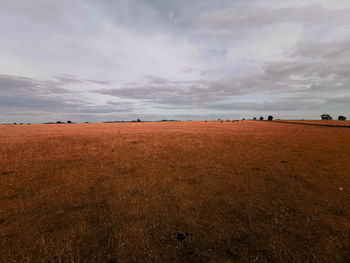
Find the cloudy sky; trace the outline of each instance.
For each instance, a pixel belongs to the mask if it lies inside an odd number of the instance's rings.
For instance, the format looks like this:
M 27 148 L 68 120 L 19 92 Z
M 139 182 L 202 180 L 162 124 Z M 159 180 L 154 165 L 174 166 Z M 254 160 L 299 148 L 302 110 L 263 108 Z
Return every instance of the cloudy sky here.
M 41 122 L 61 120 L 86 121 L 129 120 L 139 118 L 143 120 L 174 119 L 234 119 L 273 115 L 278 118 L 318 118 L 321 113 L 350 116 L 350 1 L 346 0 L 109 0 L 0 0 L 0 122 Z

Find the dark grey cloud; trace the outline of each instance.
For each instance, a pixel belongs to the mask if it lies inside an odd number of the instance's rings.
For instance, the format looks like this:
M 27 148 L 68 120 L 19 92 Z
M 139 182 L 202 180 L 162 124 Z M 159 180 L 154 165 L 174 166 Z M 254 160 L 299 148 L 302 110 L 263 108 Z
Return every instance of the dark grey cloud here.
M 80 93 L 76 91 L 64 88 L 64 85 L 69 84 L 76 83 L 81 81 L 72 77 L 68 79 L 67 78 L 55 77 L 56 81 L 48 80 L 36 80 L 32 78 L 18 76 L 4 75 L 0 75 L 0 89 L 1 93 L 0 100 L 0 108 L 2 112 L 11 112 L 18 118 L 20 114 L 15 114 L 17 112 L 23 112 L 21 117 L 26 118 L 33 116 L 37 119 L 37 116 L 44 116 L 48 114 L 52 116 L 59 115 L 63 115 L 67 118 L 73 118 L 82 114 L 88 115 L 101 114 L 106 113 L 110 114 L 115 113 L 130 113 L 134 111 L 133 103 L 123 102 L 110 102 L 106 105 L 97 105 L 79 97 Z M 11 116 L 4 116 L 9 123 Z M 25 119 L 28 121 L 31 119 Z
M 62 76 L 56 76 L 55 79 L 59 81 L 58 82 L 67 84 L 71 83 L 75 84 L 73 83 L 79 83 L 83 82 L 81 80 L 74 77 L 75 76 L 68 75 L 64 75 Z
M 129 85 L 127 84 L 120 88 L 112 89 L 104 89 L 94 90 L 98 93 L 109 95 L 120 98 L 131 99 L 159 104 L 175 105 L 177 107 L 200 104 L 207 101 L 215 101 L 226 97 L 226 96 L 242 94 L 243 89 L 239 89 L 240 85 L 239 83 L 235 84 L 232 80 L 209 81 L 207 80 L 175 82 L 168 80 L 153 78 L 151 80 L 143 84 L 133 84 Z
M 230 111 L 234 110 L 252 111 L 258 111 L 263 112 L 270 111 L 268 112 L 275 111 L 273 112 L 296 111 L 307 110 L 315 108 L 315 106 L 320 106 L 325 104 L 324 102 L 322 103 L 316 100 L 310 100 L 312 99 L 306 100 L 302 97 L 291 99 L 290 98 L 286 99 L 282 99 L 275 101 L 268 101 L 268 100 L 260 102 L 238 102 L 219 104 L 210 105 L 210 107 L 217 110 L 225 110 Z
M 0 75 L 0 88 L 4 93 L 7 89 L 8 90 L 12 92 L 16 92 L 26 90 L 30 90 L 34 88 L 36 84 L 35 85 L 35 81 L 29 78 L 25 77 L 14 76 L 6 75 Z
M 212 26 L 217 26 L 221 28 L 224 26 L 244 26 L 249 28 L 265 26 L 265 25 L 285 23 L 306 23 L 314 25 L 317 24 L 327 24 L 332 23 L 341 25 L 350 21 L 348 14 L 349 9 L 326 9 L 318 4 L 313 4 L 295 8 L 294 7 L 270 8 L 262 6 L 255 6 L 248 2 L 244 2 L 232 8 L 213 11 L 201 16 L 201 21 L 207 23 Z
M 2 90 L 2 95 L 0 98 L 0 107 L 5 108 L 14 108 L 37 109 L 42 110 L 47 109 L 51 109 L 55 110 L 59 109 L 63 109 L 67 107 L 71 107 L 75 104 L 74 100 L 70 101 L 59 100 L 56 96 L 56 93 L 60 94 L 64 92 L 68 92 L 69 91 L 59 86 L 64 84 L 56 81 L 41 81 L 26 77 L 5 75 L 0 75 L 0 90 Z
M 151 81 L 142 85 L 132 85 L 114 89 L 104 89 L 96 90 L 95 92 L 104 94 L 120 98 L 136 100 L 154 104 L 163 109 L 192 109 L 197 108 L 223 110 L 258 110 L 265 111 L 269 110 L 288 111 L 300 111 L 318 108 L 333 104 L 334 105 L 337 100 L 328 99 L 328 93 L 331 86 L 334 94 L 338 92 L 342 95 L 346 82 L 341 85 L 335 86 L 331 82 L 323 81 L 321 85 L 316 85 L 311 81 L 300 79 L 290 79 L 289 77 L 296 73 L 293 71 L 277 71 L 267 70 L 267 72 L 253 77 L 226 79 L 212 81 L 204 80 L 185 82 L 179 82 L 163 81 L 159 84 L 155 84 Z M 265 92 L 265 98 L 257 101 L 249 102 L 242 102 L 242 97 L 261 92 Z M 276 98 L 276 94 L 286 94 L 287 98 Z M 230 97 L 230 103 L 221 102 Z M 322 93 L 323 89 L 328 92 L 326 94 Z M 284 83 L 278 83 L 279 80 Z M 276 65 L 271 65 L 272 68 Z
M 314 58 L 325 59 L 332 59 L 332 60 L 336 59 L 339 63 L 344 62 L 348 62 L 350 56 L 350 52 L 349 48 L 350 42 L 348 39 L 343 41 L 337 41 L 315 42 L 306 42 L 298 44 L 296 51 L 292 54 L 295 56 L 316 59 Z
M 95 80 L 87 79 L 84 81 L 87 81 L 98 84 L 103 85 L 107 85 L 111 83 L 111 81 L 105 80 Z

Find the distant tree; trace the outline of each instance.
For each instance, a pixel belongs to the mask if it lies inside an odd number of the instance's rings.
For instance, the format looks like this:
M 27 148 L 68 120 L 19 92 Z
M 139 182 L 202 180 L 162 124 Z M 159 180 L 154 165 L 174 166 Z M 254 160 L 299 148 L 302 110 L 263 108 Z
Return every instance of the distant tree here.
M 254 116 L 253 120 L 257 120 L 256 116 L 255 118 Z
M 63 123 L 60 121 L 55 122 L 58 124 L 59 124 Z
M 67 123 L 71 124 L 72 123 L 69 119 L 67 122 Z
M 322 114 L 321 117 L 322 120 L 332 120 L 332 117 L 328 114 Z
M 264 120 L 264 119 L 261 115 L 260 120 Z
M 137 119 L 137 122 L 141 122 L 141 120 L 139 119 Z
M 268 121 L 272 121 L 273 120 L 273 116 L 269 115 L 271 116 L 268 116 Z
M 345 120 L 348 119 L 344 116 L 340 116 L 339 115 L 338 120 Z

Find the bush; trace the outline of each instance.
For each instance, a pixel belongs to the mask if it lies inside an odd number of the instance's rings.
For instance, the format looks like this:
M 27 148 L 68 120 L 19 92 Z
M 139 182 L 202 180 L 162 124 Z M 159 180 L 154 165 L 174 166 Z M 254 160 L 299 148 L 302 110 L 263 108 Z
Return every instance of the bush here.
M 260 120 L 264 120 L 264 119 L 261 115 Z
M 268 121 L 272 121 L 273 120 L 273 116 L 269 115 L 271 116 L 268 116 Z
M 339 115 L 338 120 L 345 120 L 348 119 L 344 116 L 340 116 Z
M 332 117 L 328 114 L 322 114 L 321 117 L 322 120 L 332 120 Z

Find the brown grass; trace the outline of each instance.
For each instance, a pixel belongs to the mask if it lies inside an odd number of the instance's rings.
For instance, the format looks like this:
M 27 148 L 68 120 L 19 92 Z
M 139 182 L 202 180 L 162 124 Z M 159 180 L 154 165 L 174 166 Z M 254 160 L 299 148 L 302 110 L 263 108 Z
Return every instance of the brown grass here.
M 219 123 L 213 122 L 140 123 L 0 126 L 0 262 L 254 262 L 348 262 L 350 255 L 350 129 L 335 128 L 253 121 Z
M 274 122 L 284 122 L 296 124 L 305 124 L 309 125 L 326 126 L 345 127 L 350 127 L 350 121 L 348 120 L 344 121 L 334 120 L 277 120 Z

